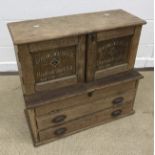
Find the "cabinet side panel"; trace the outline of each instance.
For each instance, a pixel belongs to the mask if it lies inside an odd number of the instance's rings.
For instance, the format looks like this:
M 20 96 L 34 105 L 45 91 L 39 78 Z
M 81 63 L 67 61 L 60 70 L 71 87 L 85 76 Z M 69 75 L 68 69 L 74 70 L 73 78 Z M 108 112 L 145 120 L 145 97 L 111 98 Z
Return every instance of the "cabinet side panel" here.
M 140 38 L 140 37 L 142 26 L 141 25 L 136 27 L 135 26 L 135 31 L 131 41 L 130 51 L 129 58 L 129 69 L 132 69 L 134 67 L 135 61 L 136 56 L 139 42 Z
M 26 109 L 25 112 L 26 116 L 29 126 L 29 127 L 31 131 L 32 137 L 35 145 L 38 141 L 39 143 L 39 138 L 38 134 L 37 125 L 35 114 L 35 110 L 33 109 Z
M 24 95 L 25 93 L 25 89 L 23 81 L 23 80 L 22 76 L 23 77 L 22 73 L 21 66 L 18 55 L 18 46 L 16 45 L 14 45 L 14 47 L 16 58 L 18 69 L 20 79 L 23 92 Z
M 34 87 L 35 83 L 33 69 L 32 60 L 31 56 L 29 52 L 28 46 L 26 45 L 20 45 L 16 48 L 18 48 L 18 52 L 17 53 L 19 61 L 21 67 L 22 75 L 22 81 L 24 88 L 24 92 L 22 92 L 26 95 L 29 95 L 34 93 Z

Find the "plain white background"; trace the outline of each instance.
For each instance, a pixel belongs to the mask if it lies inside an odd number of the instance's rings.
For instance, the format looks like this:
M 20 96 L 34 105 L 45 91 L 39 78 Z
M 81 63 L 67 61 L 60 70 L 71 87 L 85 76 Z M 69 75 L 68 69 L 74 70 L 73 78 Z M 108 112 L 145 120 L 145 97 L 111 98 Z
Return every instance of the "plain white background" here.
M 141 67 L 139 68 L 148 67 L 153 67 L 154 53 L 153 26 L 154 22 L 153 9 L 153 0 L 96 0 L 79 0 L 77 1 L 69 0 L 16 0 L 0 0 L 0 71 L 16 71 L 17 69 L 15 56 L 12 42 L 7 28 L 6 23 L 14 21 L 17 21 L 29 19 L 44 18 L 48 17 L 65 15 L 81 13 L 88 12 L 102 11 L 104 10 L 117 9 L 121 8 L 146 20 L 147 24 L 143 28 L 137 55 L 135 67 Z

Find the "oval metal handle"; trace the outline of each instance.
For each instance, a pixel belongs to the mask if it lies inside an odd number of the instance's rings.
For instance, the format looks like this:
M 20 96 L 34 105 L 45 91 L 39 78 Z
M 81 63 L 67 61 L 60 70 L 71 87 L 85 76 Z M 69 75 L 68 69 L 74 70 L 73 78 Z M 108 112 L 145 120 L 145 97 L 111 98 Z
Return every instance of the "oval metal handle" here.
M 119 98 L 116 98 L 111 102 L 115 105 L 121 104 L 124 100 L 124 98 L 122 97 L 117 97 Z
M 122 110 L 120 108 L 119 110 L 113 111 L 111 114 L 111 116 L 115 117 L 119 116 L 122 112 Z
M 66 134 L 67 128 L 63 127 L 65 128 L 60 128 L 56 130 L 55 130 L 54 134 L 57 136 L 60 136 L 64 134 L 65 132 Z
M 64 115 L 61 115 L 57 116 L 54 118 L 52 120 L 53 123 L 58 123 L 63 122 L 66 118 L 68 116 Z

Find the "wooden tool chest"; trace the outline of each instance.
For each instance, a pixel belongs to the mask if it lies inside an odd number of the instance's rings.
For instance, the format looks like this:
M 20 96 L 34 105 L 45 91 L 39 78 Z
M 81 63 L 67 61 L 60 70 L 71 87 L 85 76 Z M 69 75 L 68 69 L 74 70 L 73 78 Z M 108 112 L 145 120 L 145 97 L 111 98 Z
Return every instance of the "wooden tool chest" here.
M 143 78 L 139 73 L 133 70 L 141 31 L 142 25 L 145 24 L 145 21 L 122 10 L 110 10 L 112 11 L 99 12 L 42 19 L 18 22 L 10 23 L 8 25 L 13 41 L 15 47 L 16 55 L 26 107 L 25 111 L 32 134 L 35 146 L 41 144 L 69 135 L 87 128 L 113 120 L 134 113 L 133 106 L 139 79 Z

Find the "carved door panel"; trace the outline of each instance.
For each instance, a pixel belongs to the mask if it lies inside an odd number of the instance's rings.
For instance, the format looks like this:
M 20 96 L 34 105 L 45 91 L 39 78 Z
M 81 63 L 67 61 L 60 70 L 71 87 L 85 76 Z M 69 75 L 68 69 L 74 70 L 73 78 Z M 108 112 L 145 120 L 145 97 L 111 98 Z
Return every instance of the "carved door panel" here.
M 130 28 L 125 28 L 107 31 L 95 33 L 88 35 L 87 44 L 87 58 L 88 56 L 87 63 L 87 74 L 86 72 L 87 81 L 91 81 L 97 79 L 121 72 L 128 70 L 130 65 L 129 64 L 129 60 L 131 52 L 130 48 L 131 46 L 133 36 L 134 32 L 134 28 L 132 27 L 128 27 Z
M 79 83 L 84 81 L 85 55 L 85 36 L 75 36 L 77 37 L 72 37 L 47 41 L 28 44 L 29 56 L 32 62 L 30 67 L 33 73 L 32 74 L 34 81 L 34 91 L 30 91 L 32 92 L 46 90 L 51 89 L 55 89 L 65 87 Z

